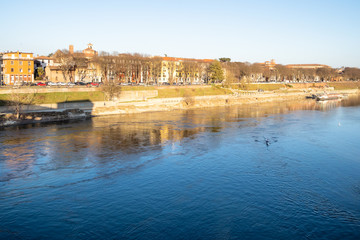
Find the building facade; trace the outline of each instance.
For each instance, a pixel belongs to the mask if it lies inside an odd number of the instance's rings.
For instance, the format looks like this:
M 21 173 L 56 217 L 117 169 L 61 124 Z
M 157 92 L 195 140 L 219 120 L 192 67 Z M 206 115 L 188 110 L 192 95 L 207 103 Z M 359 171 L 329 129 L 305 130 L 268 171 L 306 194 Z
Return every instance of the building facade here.
M 176 83 L 180 83 L 184 84 L 189 83 L 196 84 L 204 82 L 204 72 L 206 68 L 213 60 L 211 59 L 191 59 L 183 58 L 167 57 L 163 57 L 161 63 L 161 71 L 158 79 L 158 83 L 169 83 L 171 84 Z
M 1 61 L 1 69 L 3 82 L 8 85 L 13 85 L 16 83 L 29 83 L 34 81 L 34 62 L 33 53 L 19 52 L 8 52 L 2 54 Z

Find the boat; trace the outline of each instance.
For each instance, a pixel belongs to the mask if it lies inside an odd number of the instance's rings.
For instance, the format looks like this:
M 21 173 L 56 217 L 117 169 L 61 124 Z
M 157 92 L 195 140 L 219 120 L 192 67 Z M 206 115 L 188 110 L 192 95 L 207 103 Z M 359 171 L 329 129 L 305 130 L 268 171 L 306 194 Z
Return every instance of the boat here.
M 338 100 L 343 98 L 344 96 L 342 94 L 332 93 L 323 93 L 325 94 L 318 95 L 316 96 L 316 100 L 319 101 L 334 100 Z

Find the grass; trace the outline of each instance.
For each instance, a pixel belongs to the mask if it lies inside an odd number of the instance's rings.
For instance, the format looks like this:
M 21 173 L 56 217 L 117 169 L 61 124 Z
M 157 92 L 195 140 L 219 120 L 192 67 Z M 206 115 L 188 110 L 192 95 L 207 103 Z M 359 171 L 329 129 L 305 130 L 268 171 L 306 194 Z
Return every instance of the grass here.
M 36 93 L 35 96 L 33 104 L 41 104 L 58 103 L 62 102 L 81 101 L 102 101 L 104 100 L 104 96 L 103 92 L 99 91 L 94 91 L 96 92 L 64 92 L 42 93 Z M 10 100 L 10 94 L 0 94 L 0 105 L 5 105 L 6 101 Z
M 186 88 L 181 87 L 177 88 L 164 88 L 158 89 L 158 98 L 163 98 L 184 97 L 201 96 L 220 95 L 224 95 L 233 93 L 230 90 L 221 88 L 216 86 L 211 86 L 213 87 L 195 88 L 190 88 L 192 87 Z
M 62 92 L 40 93 L 36 93 L 35 98 L 33 104 L 45 104 L 65 102 L 80 101 L 91 101 L 91 102 L 104 100 L 104 96 L 103 92 L 99 91 L 95 91 L 93 92 Z M 178 87 L 180 88 L 158 88 L 158 98 L 186 97 L 197 96 L 221 95 L 233 93 L 229 90 L 225 89 L 215 86 L 212 87 L 196 88 L 187 87 L 189 88 Z M 121 87 L 122 91 L 134 91 L 153 90 L 157 89 L 154 87 L 137 86 L 135 87 L 133 86 L 129 87 L 125 86 Z M 0 106 L 6 105 L 6 101 L 10 100 L 10 94 L 0 94 Z
M 152 90 L 156 90 L 155 86 L 121 86 L 121 90 L 124 91 L 139 91 Z
M 283 84 L 269 83 L 271 84 L 249 84 L 237 85 L 238 89 L 244 90 L 255 91 L 253 90 L 263 89 L 265 91 L 271 91 L 278 90 L 285 87 L 285 85 Z
M 360 82 L 334 82 L 332 83 L 327 83 L 329 87 L 334 87 L 335 90 L 339 90 L 354 89 L 360 89 Z

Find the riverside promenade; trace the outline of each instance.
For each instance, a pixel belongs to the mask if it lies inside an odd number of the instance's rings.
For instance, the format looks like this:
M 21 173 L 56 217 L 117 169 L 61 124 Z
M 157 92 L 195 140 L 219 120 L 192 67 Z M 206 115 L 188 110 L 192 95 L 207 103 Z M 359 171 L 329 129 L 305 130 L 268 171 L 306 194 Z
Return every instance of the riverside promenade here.
M 111 101 L 72 101 L 57 103 L 30 105 L 24 105 L 21 109 L 22 119 L 18 120 L 14 120 L 13 114 L 15 111 L 15 106 L 0 106 L 0 126 L 3 126 L 41 122 L 46 122 L 67 120 L 107 115 L 122 114 L 132 114 L 146 112 L 155 112 L 203 108 L 225 106 L 229 106 L 243 104 L 257 104 L 269 102 L 283 102 L 297 100 L 302 100 L 313 93 L 324 91 L 304 89 L 293 91 L 249 91 L 233 90 L 233 94 L 204 96 L 195 96 L 164 98 L 158 98 L 158 90 L 132 91 L 122 91 L 120 95 Z M 351 90 L 333 91 L 334 92 L 345 94 L 356 94 L 360 91 L 356 89 Z M 78 91 L 85 90 L 96 91 L 96 89 L 83 89 L 79 88 L 69 89 L 66 88 L 61 91 L 71 91 L 77 89 Z M 33 89 L 16 89 L 22 94 Z

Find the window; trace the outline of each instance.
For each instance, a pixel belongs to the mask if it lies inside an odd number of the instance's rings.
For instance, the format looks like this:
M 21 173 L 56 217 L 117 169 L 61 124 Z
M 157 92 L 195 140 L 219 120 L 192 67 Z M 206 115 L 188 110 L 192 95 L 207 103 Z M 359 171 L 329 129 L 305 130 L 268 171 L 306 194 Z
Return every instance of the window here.
M 23 79 L 23 75 L 20 75 L 20 80 L 22 83 Z
M 11 72 L 14 72 L 14 68 L 11 68 Z
M 30 54 L 29 55 L 28 53 L 27 58 L 30 58 Z
M 19 58 L 21 58 L 21 56 L 23 55 L 19 54 Z
M 32 79 L 30 74 L 29 76 L 28 74 L 28 77 L 29 81 Z
M 31 69 L 29 67 L 28 72 L 31 73 Z
M 31 62 L 29 60 L 28 65 L 29 66 L 31 66 Z
M 21 74 L 23 71 L 23 69 L 21 67 L 20 70 Z
M 14 80 L 14 75 L 11 75 L 11 82 L 15 81 Z
M 20 60 L 19 65 L 23 65 L 23 62 L 21 61 Z
M 11 61 L 11 65 L 14 65 L 14 61 Z

